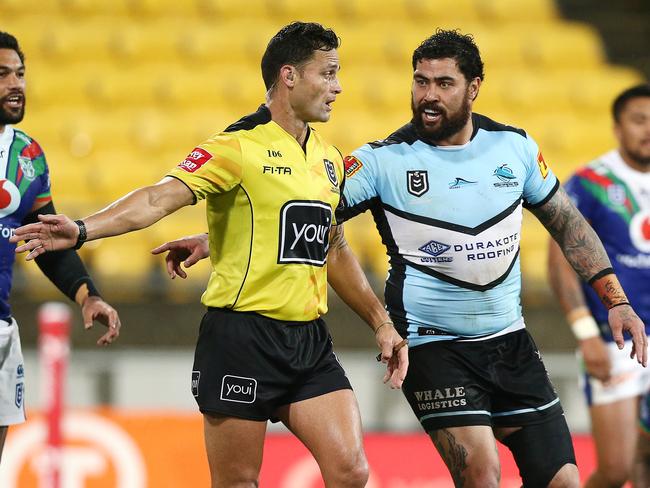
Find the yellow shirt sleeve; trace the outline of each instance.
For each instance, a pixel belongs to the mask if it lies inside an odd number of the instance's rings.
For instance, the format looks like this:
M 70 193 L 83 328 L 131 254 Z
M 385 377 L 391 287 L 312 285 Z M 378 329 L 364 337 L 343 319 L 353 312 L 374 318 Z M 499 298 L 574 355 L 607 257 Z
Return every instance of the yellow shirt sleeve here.
M 187 185 L 193 192 L 198 200 L 203 200 L 208 194 L 224 193 L 229 191 L 241 182 L 243 170 L 241 148 L 238 138 L 233 134 L 227 134 L 221 133 L 209 139 L 195 148 L 178 166 L 170 171 L 167 175 L 177 178 Z

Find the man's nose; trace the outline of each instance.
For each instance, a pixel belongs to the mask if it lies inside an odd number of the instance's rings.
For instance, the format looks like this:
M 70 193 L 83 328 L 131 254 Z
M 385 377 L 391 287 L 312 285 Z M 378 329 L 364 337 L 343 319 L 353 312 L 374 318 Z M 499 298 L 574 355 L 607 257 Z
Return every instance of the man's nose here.
M 9 88 L 22 88 L 24 85 L 24 79 L 21 75 L 20 77 L 17 72 L 12 72 L 6 77 Z
M 429 85 L 427 89 L 423 98 L 424 101 L 430 102 L 434 101 L 438 101 L 440 100 L 439 93 L 436 86 L 432 84 L 433 85 Z
M 332 88 L 332 89 L 336 95 L 340 94 L 343 90 L 342 91 L 342 86 L 337 77 L 334 81 Z

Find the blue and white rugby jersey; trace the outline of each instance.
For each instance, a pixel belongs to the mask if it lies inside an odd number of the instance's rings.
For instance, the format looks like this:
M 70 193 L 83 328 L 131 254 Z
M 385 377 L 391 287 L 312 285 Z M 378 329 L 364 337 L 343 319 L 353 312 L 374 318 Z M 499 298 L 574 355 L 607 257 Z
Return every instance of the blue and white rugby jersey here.
M 411 346 L 437 340 L 484 338 L 524 327 L 521 313 L 519 248 L 523 206 L 539 206 L 551 198 L 560 184 L 546 164 L 537 145 L 523 130 L 500 124 L 478 114 L 472 114 L 474 132 L 469 142 L 462 146 L 435 146 L 419 138 L 412 124 L 407 124 L 384 140 L 362 146 L 346 159 L 346 180 L 342 202 L 337 212 L 337 219 L 346 220 L 370 208 L 390 260 L 390 268 L 385 290 L 387 308 L 399 331 L 408 335 Z
M 617 149 L 603 155 L 577 171 L 568 181 L 565 186 L 568 194 L 595 230 L 603 244 L 619 280 L 629 300 L 636 312 L 646 325 L 646 332 L 650 334 L 650 173 L 636 171 L 625 163 Z M 613 341 L 608 323 L 608 312 L 592 288 L 583 282 L 583 288 L 588 306 L 593 316 L 601 326 L 601 333 L 605 341 Z

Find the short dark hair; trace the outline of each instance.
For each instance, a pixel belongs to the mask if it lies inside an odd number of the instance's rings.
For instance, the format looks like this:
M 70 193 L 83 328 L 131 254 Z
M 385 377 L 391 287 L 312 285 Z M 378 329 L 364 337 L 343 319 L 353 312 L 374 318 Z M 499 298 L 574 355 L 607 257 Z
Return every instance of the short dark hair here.
M 437 29 L 435 33 L 425 40 L 417 47 L 413 53 L 412 61 L 413 69 L 415 70 L 418 62 L 424 59 L 432 59 L 451 58 L 455 59 L 460 70 L 468 81 L 477 77 L 484 80 L 484 67 L 479 50 L 472 35 L 466 34 L 462 34 L 457 30 L 449 30 Z
M 620 115 L 628 101 L 634 98 L 646 97 L 650 97 L 650 84 L 645 83 L 634 86 L 625 90 L 617 96 L 612 105 L 612 114 L 615 121 L 619 122 Z
M 261 65 L 262 76 L 267 90 L 271 89 L 277 81 L 280 68 L 285 64 L 293 65 L 298 67 L 310 59 L 316 50 L 323 50 L 328 51 L 338 48 L 340 44 L 340 40 L 332 29 L 328 29 L 317 23 L 295 21 L 282 28 L 269 42 L 262 58 Z
M 14 50 L 18 55 L 22 64 L 24 64 L 24 55 L 19 46 L 17 39 L 12 35 L 6 32 L 0 31 L 0 49 L 9 49 Z

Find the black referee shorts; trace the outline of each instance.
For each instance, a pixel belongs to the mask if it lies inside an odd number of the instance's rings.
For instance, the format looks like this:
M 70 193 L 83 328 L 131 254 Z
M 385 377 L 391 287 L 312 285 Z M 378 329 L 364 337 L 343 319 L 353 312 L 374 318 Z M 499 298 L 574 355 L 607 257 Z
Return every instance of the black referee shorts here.
M 427 432 L 443 428 L 476 425 L 487 425 L 495 427 L 516 427 L 541 423 L 562 414 L 562 407 L 550 381 L 536 345 L 526 330 L 523 329 L 487 340 L 470 342 L 454 341 L 436 341 L 413 347 L 409 351 L 409 368 L 402 390 L 415 414 Z
M 277 420 L 275 413 L 278 407 L 343 389 L 352 389 L 341 365 L 333 352 L 332 341 L 324 321 L 320 319 L 308 322 L 295 322 L 276 320 L 254 313 L 210 308 L 202 319 L 195 354 L 191 384 L 192 392 L 202 413 L 224 415 L 253 420 Z

